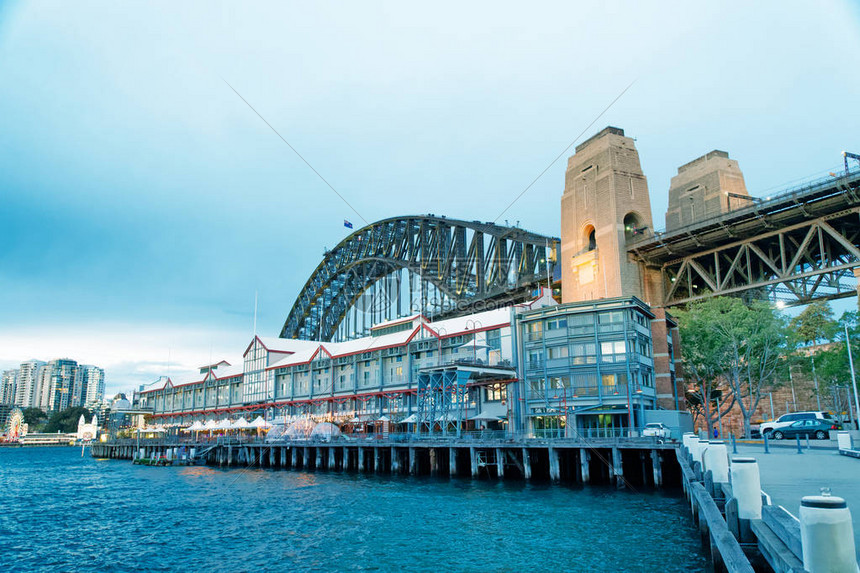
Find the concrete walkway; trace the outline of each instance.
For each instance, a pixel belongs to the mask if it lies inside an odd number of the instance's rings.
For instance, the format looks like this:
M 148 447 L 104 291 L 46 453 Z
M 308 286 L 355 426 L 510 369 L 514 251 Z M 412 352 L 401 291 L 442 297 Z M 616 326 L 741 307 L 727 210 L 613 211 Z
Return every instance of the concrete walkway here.
M 854 524 L 855 544 L 860 559 L 860 459 L 840 455 L 834 446 L 830 449 L 815 448 L 807 450 L 804 443 L 803 454 L 798 454 L 793 442 L 791 448 L 785 447 L 770 448 L 770 453 L 765 455 L 763 446 L 738 444 L 738 456 L 751 457 L 757 459 L 760 470 L 762 489 L 771 496 L 773 505 L 780 505 L 799 518 L 801 497 L 808 495 L 819 495 L 821 487 L 830 487 L 832 495 L 844 498 L 852 515 Z M 729 444 L 729 455 L 733 455 Z

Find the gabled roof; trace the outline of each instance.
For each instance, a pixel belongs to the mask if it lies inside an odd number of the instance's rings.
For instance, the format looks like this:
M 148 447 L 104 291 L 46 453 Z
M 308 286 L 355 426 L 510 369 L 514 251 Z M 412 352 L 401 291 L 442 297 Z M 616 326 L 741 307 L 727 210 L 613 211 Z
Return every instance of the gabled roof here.
M 237 376 L 243 374 L 244 369 L 243 365 L 239 364 L 234 366 L 230 365 L 217 368 L 212 373 L 216 379 L 220 380 Z
M 255 336 L 245 349 L 243 356 L 247 355 L 255 340 L 259 340 L 263 347 L 270 352 L 283 353 L 294 353 L 304 349 L 312 347 L 320 343 L 316 341 L 312 341 L 293 339 L 287 339 L 272 337 L 265 337 Z

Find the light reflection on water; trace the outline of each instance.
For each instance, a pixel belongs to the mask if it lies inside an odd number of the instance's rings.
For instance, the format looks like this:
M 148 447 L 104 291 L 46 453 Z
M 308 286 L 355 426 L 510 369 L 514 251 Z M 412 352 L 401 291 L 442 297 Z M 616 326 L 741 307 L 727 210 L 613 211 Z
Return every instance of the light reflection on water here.
M 396 571 L 450 570 L 455 571 L 700 571 L 706 565 L 684 500 L 657 493 L 618 492 L 611 488 L 551 486 L 540 484 L 255 470 L 223 470 L 206 467 L 141 467 L 122 460 L 103 464 L 70 448 L 0 448 L 0 561 L 6 570 L 53 570 L 164 571 L 180 569 L 226 571 Z

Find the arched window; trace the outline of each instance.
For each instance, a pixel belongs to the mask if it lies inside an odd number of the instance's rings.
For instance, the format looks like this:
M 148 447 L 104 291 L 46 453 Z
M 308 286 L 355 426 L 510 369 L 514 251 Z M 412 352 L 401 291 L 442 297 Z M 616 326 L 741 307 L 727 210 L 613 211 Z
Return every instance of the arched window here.
M 595 230 L 593 226 L 588 226 L 585 231 L 585 233 L 587 240 L 587 251 L 591 251 L 595 250 L 597 246 L 596 239 L 596 235 Z
M 641 236 L 645 229 L 641 224 L 639 218 L 635 213 L 631 212 L 626 215 L 623 220 L 625 239 L 628 241 L 639 236 Z

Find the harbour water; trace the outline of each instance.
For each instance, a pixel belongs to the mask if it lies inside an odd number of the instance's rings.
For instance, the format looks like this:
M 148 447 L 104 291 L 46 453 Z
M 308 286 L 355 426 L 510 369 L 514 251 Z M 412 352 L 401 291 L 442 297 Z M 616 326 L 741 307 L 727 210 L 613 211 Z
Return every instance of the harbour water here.
M 223 470 L 207 467 L 142 467 L 123 461 L 97 460 L 75 448 L 0 448 L 0 569 L 7 571 L 175 571 L 433 571 L 704 571 L 707 564 L 683 497 L 652 491 L 617 491 L 612 487 L 568 487 L 530 483 L 259 470 Z

